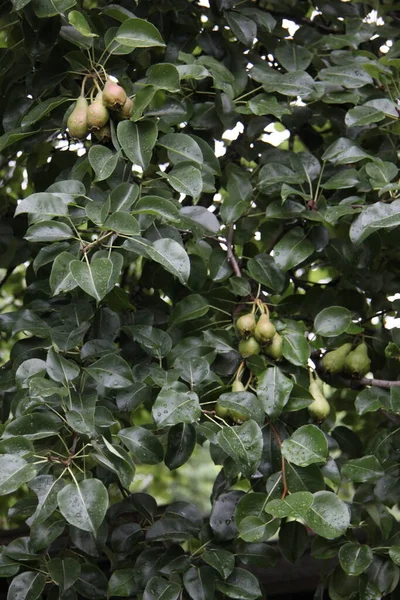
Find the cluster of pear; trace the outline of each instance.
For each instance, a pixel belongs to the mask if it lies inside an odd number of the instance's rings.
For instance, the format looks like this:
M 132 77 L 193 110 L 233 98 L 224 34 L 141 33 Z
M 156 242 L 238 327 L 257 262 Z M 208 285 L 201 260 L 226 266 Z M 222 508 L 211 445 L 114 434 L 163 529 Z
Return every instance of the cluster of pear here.
M 236 323 L 236 330 L 241 338 L 238 349 L 243 358 L 248 358 L 248 357 L 262 352 L 275 360 L 279 360 L 282 356 L 282 338 L 277 331 L 269 316 L 268 307 L 259 300 L 255 301 L 252 312 L 241 316 Z M 257 321 L 256 316 L 256 307 L 261 313 Z
M 338 348 L 325 354 L 322 359 L 322 366 L 325 372 L 332 374 L 337 374 L 343 372 L 355 377 L 360 378 L 364 376 L 369 372 L 371 364 L 368 354 L 368 347 L 363 341 L 352 350 L 352 343 L 345 343 Z
M 118 84 L 108 78 L 107 79 L 103 89 L 101 89 L 96 80 L 96 85 L 98 92 L 95 98 L 89 103 L 85 96 L 83 82 L 81 94 L 77 100 L 74 108 L 67 120 L 67 124 L 69 132 L 72 138 L 82 140 L 86 138 L 89 133 L 93 133 L 98 141 L 103 143 L 111 140 L 111 131 L 109 123 L 110 118 L 110 114 L 114 114 L 117 120 L 129 119 L 133 106 L 133 102 L 127 95 L 124 89 Z

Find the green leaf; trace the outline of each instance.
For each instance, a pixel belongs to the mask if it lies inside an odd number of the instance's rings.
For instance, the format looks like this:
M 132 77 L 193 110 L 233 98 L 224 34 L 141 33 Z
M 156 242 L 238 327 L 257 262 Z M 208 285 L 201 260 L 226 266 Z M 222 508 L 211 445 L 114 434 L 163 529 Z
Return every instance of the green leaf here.
M 360 66 L 335 66 L 319 70 L 319 78 L 324 81 L 342 86 L 352 90 L 373 83 L 372 77 Z
M 224 581 L 217 581 L 216 586 L 219 591 L 231 598 L 238 600 L 255 600 L 261 598 L 262 594 L 256 577 L 248 571 L 240 568 L 235 568 L 229 577 Z
M 105 297 L 109 290 L 109 285 L 113 269 L 113 262 L 108 258 L 101 258 L 89 264 L 88 263 L 75 260 L 70 263 L 70 271 L 73 278 L 79 286 L 88 294 L 93 297 L 99 302 Z
M 174 426 L 178 423 L 194 423 L 199 419 L 201 412 L 198 396 L 193 392 L 185 391 L 178 391 L 172 387 L 167 387 L 163 388 L 157 397 L 152 409 L 153 418 L 158 427 Z
M 34 0 L 32 1 L 34 11 L 37 17 L 42 18 L 46 18 L 60 15 L 66 12 L 70 8 L 76 5 L 76 0 Z
M 380 121 L 384 119 L 385 117 L 384 113 L 370 106 L 360 106 L 352 108 L 348 111 L 345 117 L 345 124 L 349 127 L 357 127 L 369 125 Z
M 341 472 L 343 476 L 352 481 L 359 482 L 374 482 L 384 475 L 384 472 L 379 461 L 375 456 L 369 455 L 360 458 L 347 461 L 343 466 Z
M 152 85 L 156 88 L 166 90 L 173 93 L 180 91 L 180 80 L 179 73 L 175 65 L 166 63 L 160 64 L 152 65 L 147 72 L 147 80 L 148 84 Z
M 198 357 L 188 358 L 177 358 L 174 363 L 174 368 L 180 370 L 180 377 L 189 384 L 191 388 L 201 384 L 206 379 L 210 372 L 210 367 L 208 362 L 204 358 Z
M 239 41 L 247 46 L 251 46 L 257 34 L 257 26 L 255 22 L 250 18 L 244 15 L 239 12 L 233 11 L 227 11 L 224 16 L 230 28 Z
M 126 120 L 119 123 L 117 127 L 117 132 L 118 140 L 124 152 L 128 158 L 134 165 L 139 165 L 144 171 L 149 166 L 153 151 L 154 146 L 157 140 L 158 130 L 155 121 L 149 120 L 144 120 L 137 124 Z
M 68 214 L 68 209 L 67 202 L 55 194 L 47 193 L 39 193 L 31 195 L 19 202 L 15 211 L 15 215 L 26 213 L 49 216 L 64 216 Z M 73 196 L 70 197 L 70 202 L 73 202 Z
M 122 358 L 114 353 L 110 353 L 102 357 L 85 369 L 99 384 L 103 385 L 107 388 L 111 388 L 122 389 L 132 385 L 133 382 L 131 370 L 127 362 Z
M 288 401 L 293 387 L 293 381 L 286 377 L 278 367 L 271 367 L 264 371 L 258 378 L 257 396 L 259 397 L 263 405 L 266 414 L 273 420 L 278 418 Z
M 166 149 L 169 159 L 172 164 L 176 164 L 183 161 L 190 161 L 201 166 L 203 163 L 203 154 L 198 144 L 193 138 L 186 134 L 176 133 L 172 133 L 163 136 L 158 142 L 158 144 Z
M 108 583 L 108 597 L 128 597 L 139 593 L 140 588 L 136 571 L 133 567 L 130 567 L 122 569 L 118 569 L 113 572 Z
M 104 519 L 109 503 L 107 489 L 101 481 L 97 479 L 87 479 L 77 483 L 71 483 L 65 486 L 58 494 L 58 498 L 59 510 L 68 523 L 80 529 L 90 532 L 95 535 L 97 531 Z
M 398 566 L 400 566 L 400 546 L 392 546 L 389 550 L 389 555 L 393 562 Z
M 140 234 L 140 227 L 138 222 L 131 214 L 124 212 L 114 212 L 107 218 L 104 224 L 104 228 L 111 230 L 123 235 L 136 235 Z
M 304 47 L 282 39 L 277 46 L 274 52 L 274 56 L 287 71 L 303 71 L 308 67 L 313 57 L 312 53 Z
M 306 366 L 310 355 L 310 348 L 304 333 L 298 331 L 293 329 L 286 328 L 281 334 L 283 339 L 282 348 L 283 356 L 291 363 L 298 366 Z
M 142 427 L 130 427 L 119 431 L 118 436 L 130 451 L 135 459 L 145 464 L 159 464 L 163 459 L 163 448 L 158 438 L 149 430 Z
M 5 578 L 14 577 L 18 572 L 20 568 L 20 564 L 19 564 L 12 559 L 5 555 L 4 550 L 5 546 L 0 546 L 0 578 Z
M 25 235 L 25 239 L 32 242 L 54 242 L 69 239 L 74 237 L 74 233 L 70 227 L 64 223 L 44 220 L 29 227 Z
M 97 144 L 91 147 L 88 154 L 89 162 L 95 173 L 95 182 L 99 182 L 109 178 L 114 171 L 117 165 L 119 154 L 113 152 L 108 148 Z
M 56 435 L 61 427 L 62 423 L 58 417 L 52 413 L 41 413 L 37 412 L 30 414 L 24 415 L 15 419 L 8 424 L 3 434 L 3 438 L 14 436 L 23 436 L 30 440 L 35 440 L 42 439 Z M 31 381 L 34 381 L 34 377 Z
M 74 10 L 68 14 L 68 22 L 78 30 L 81 35 L 88 37 L 98 37 L 97 34 L 92 33 L 89 25 L 86 19 L 82 13 L 78 11 Z
M 231 392 L 222 394 L 218 399 L 218 405 L 229 410 L 234 411 L 244 416 L 244 417 L 252 419 L 261 425 L 265 419 L 265 415 L 262 403 L 259 397 L 252 393 L 244 391 L 245 392 Z
M 330 539 L 339 537 L 345 533 L 350 524 L 350 513 L 347 505 L 332 492 L 324 491 L 319 491 L 314 494 L 313 504 L 304 516 L 307 525 L 322 537 Z
M 200 196 L 203 186 L 203 182 L 200 170 L 191 163 L 186 161 L 182 162 L 179 162 L 178 165 L 174 166 L 172 170 L 166 173 L 162 172 L 158 174 L 167 179 L 170 184 L 177 192 L 196 198 Z
M 39 598 L 45 586 L 46 578 L 44 574 L 38 572 L 26 571 L 14 577 L 10 584 L 7 596 L 7 600 L 35 600 Z
M 242 471 L 248 476 L 255 471 L 260 462 L 263 444 L 262 439 L 262 433 L 260 428 L 255 421 L 250 420 L 237 427 L 223 427 L 219 432 L 217 436 L 217 441 L 226 454 L 232 457 Z
M 62 292 L 67 292 L 71 291 L 77 287 L 76 281 L 74 280 L 70 271 L 70 263 L 75 260 L 74 256 L 68 252 L 61 252 L 54 260 L 49 280 L 51 291 L 54 296 L 59 294 Z
M 11 454 L 2 454 L 0 457 L 0 495 L 5 495 L 13 492 L 32 479 L 36 476 L 36 466 L 28 463 L 28 462 L 19 456 Z
M 78 561 L 70 557 L 63 558 L 54 558 L 48 562 L 47 567 L 52 580 L 59 586 L 61 593 L 62 593 L 71 588 L 78 578 L 81 571 L 81 567 Z
M 173 202 L 165 198 L 157 196 L 144 196 L 136 203 L 133 212 L 135 214 L 148 214 L 156 216 L 157 218 L 175 222 L 179 221 L 179 211 Z
M 171 470 L 177 469 L 188 461 L 195 448 L 196 442 L 196 429 L 192 424 L 186 423 L 178 423 L 170 428 L 168 434 L 166 455 L 165 456 L 165 465 Z
M 175 582 L 167 580 L 163 578 L 158 576 L 153 576 L 148 582 L 144 591 L 143 596 L 143 600 L 177 600 L 181 593 L 181 588 L 179 584 Z
M 139 194 L 139 186 L 135 184 L 124 183 L 119 184 L 115 189 L 113 189 L 110 195 L 110 209 L 111 213 L 118 212 L 130 212 L 132 206 L 136 200 Z
M 279 535 L 279 547 L 282 554 L 287 561 L 294 563 L 303 555 L 309 544 L 309 536 L 307 530 L 303 524 L 296 521 L 286 521 L 281 524 Z
M 150 23 L 142 19 L 132 18 L 125 20 L 119 28 L 117 33 L 115 39 L 119 44 L 128 46 L 133 49 L 138 48 L 161 47 L 165 46 L 162 38 L 158 30 Z
M 234 568 L 235 564 L 235 556 L 231 552 L 221 549 L 216 549 L 214 550 L 206 550 L 202 555 L 202 559 L 216 570 L 223 579 L 226 579 L 232 572 Z
M 376 231 L 384 228 L 397 227 L 400 223 L 400 200 L 395 200 L 389 204 L 382 202 L 377 202 L 364 208 L 360 214 L 355 218 L 350 228 L 350 239 L 355 244 L 359 244 Z
M 291 269 L 304 261 L 315 252 L 314 245 L 308 238 L 306 233 L 300 228 L 296 227 L 287 233 L 274 247 L 274 259 L 279 268 L 285 271 L 291 270 Z
M 198 294 L 191 294 L 176 304 L 170 316 L 170 320 L 171 324 L 176 325 L 191 320 L 197 319 L 205 315 L 208 311 L 210 307 L 209 304 L 205 298 Z
M 369 158 L 369 155 L 355 144 L 352 140 L 345 138 L 339 138 L 329 146 L 322 156 L 322 161 L 329 161 L 334 165 L 340 165 L 354 163 L 358 162 L 366 158 Z
M 258 116 L 268 115 L 272 115 L 280 120 L 284 114 L 291 114 L 289 109 L 284 103 L 279 103 L 276 97 L 272 95 L 262 94 L 258 94 L 249 100 L 249 107 L 254 114 Z
M 21 140 L 36 134 L 36 131 L 28 132 L 21 132 L 21 128 L 18 128 L 7 132 L 0 137 L 0 152 L 1 152 L 8 147 Z
M 57 494 L 65 485 L 65 481 L 62 479 L 57 479 L 52 475 L 40 475 L 29 482 L 29 487 L 36 495 L 38 499 L 38 503 L 35 511 L 29 519 L 27 524 L 35 523 L 39 523 L 43 522 L 51 516 L 56 509 L 58 503 Z
M 147 248 L 147 252 L 152 259 L 162 265 L 163 268 L 178 278 L 182 284 L 187 283 L 190 275 L 190 261 L 187 253 L 181 245 L 173 239 L 164 238 L 155 241 L 151 247 Z
M 265 507 L 265 511 L 275 517 L 281 518 L 290 517 L 296 518 L 298 517 L 302 517 L 311 506 L 313 502 L 313 495 L 309 492 L 297 492 L 291 494 L 280 500 L 278 499 L 268 502 Z
M 339 549 L 339 557 L 340 565 L 347 575 L 352 576 L 359 576 L 367 569 L 372 562 L 373 558 L 373 553 L 370 547 L 366 545 L 360 545 L 356 543 L 346 543 Z
M 221 208 L 221 214 L 222 218 L 225 223 L 232 223 L 236 221 L 242 216 L 244 212 L 250 208 L 250 200 L 253 193 L 253 188 L 248 175 L 243 169 L 234 164 L 227 164 L 225 171 L 227 178 L 227 194 L 224 198 Z
M 284 274 L 280 269 L 272 256 L 265 254 L 259 254 L 248 261 L 247 266 L 250 275 L 254 280 L 263 285 L 271 292 L 278 293 L 282 292 L 286 285 L 286 278 Z
M 328 446 L 326 438 L 320 429 L 314 425 L 305 425 L 300 427 L 292 434 L 290 438 L 282 442 L 282 455 L 290 462 L 301 467 L 307 466 L 311 464 L 325 462 L 328 455 Z
M 316 333 L 324 337 L 335 337 L 340 335 L 346 331 L 350 325 L 352 320 L 352 316 L 349 310 L 340 306 L 331 306 L 326 308 L 325 308 L 318 313 L 314 320 L 314 328 Z
M 47 368 L 47 372 L 51 379 L 64 384 L 75 379 L 79 376 L 80 372 L 79 366 L 76 363 L 65 358 L 54 350 L 54 348 L 51 348 L 48 353 L 46 362 Z
M 70 99 L 63 97 L 56 97 L 54 98 L 50 98 L 42 102 L 37 105 L 26 114 L 23 118 L 21 122 L 21 127 L 29 127 L 36 123 L 48 114 L 53 110 Z

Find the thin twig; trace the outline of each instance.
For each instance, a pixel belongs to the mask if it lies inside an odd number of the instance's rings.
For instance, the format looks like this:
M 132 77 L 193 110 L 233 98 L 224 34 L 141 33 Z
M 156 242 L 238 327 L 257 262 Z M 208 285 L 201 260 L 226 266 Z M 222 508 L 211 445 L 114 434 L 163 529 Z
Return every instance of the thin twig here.
M 243 277 L 235 255 L 233 249 L 233 242 L 234 228 L 232 224 L 228 228 L 228 233 L 226 241 L 227 249 L 227 254 L 228 260 L 232 266 L 234 272 L 237 277 Z

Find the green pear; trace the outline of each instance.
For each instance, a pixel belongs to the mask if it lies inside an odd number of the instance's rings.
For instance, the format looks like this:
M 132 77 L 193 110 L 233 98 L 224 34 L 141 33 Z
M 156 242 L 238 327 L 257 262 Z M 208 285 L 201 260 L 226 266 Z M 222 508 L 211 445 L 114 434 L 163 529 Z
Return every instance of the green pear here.
M 271 358 L 275 360 L 280 360 L 282 356 L 282 351 L 283 339 L 280 334 L 276 332 L 272 339 L 270 343 L 263 348 L 263 352 Z
M 368 348 L 365 343 L 361 343 L 352 351 L 346 356 L 344 366 L 345 371 L 355 377 L 360 378 L 364 376 L 369 372 L 371 364 L 368 354 Z
M 111 110 L 116 111 L 120 111 L 123 107 L 127 99 L 127 95 L 125 91 L 121 86 L 114 82 L 110 79 L 107 79 L 102 95 L 102 101 L 104 105 Z
M 88 131 L 88 102 L 84 96 L 81 96 L 77 99 L 76 104 L 67 121 L 67 126 L 70 134 L 72 138 L 81 139 L 86 138 Z
M 251 336 L 254 332 L 256 325 L 255 317 L 253 313 L 250 313 L 240 316 L 236 322 L 236 328 L 239 334 L 243 338 L 247 338 Z
M 346 357 L 349 353 L 351 351 L 352 345 L 351 343 L 347 343 L 342 345 L 338 348 L 325 354 L 322 360 L 322 364 L 323 368 L 327 373 L 336 374 L 343 371 Z
M 245 387 L 241 381 L 236 379 L 233 383 L 232 388 L 232 392 L 241 392 L 245 391 Z
M 100 143 L 105 144 L 110 142 L 111 140 L 111 129 L 109 123 L 105 124 L 100 130 L 96 131 L 93 131 L 93 133 L 96 138 L 99 142 Z
M 102 92 L 99 92 L 94 101 L 89 105 L 88 110 L 88 127 L 90 131 L 98 131 L 102 129 L 107 123 L 109 119 L 109 114 L 107 109 L 104 105 L 102 101 Z
M 125 119 L 130 119 L 132 110 L 134 105 L 132 100 L 128 97 L 127 98 L 124 104 L 117 114 L 117 117 L 122 120 Z
M 215 409 L 216 415 L 222 418 L 224 418 L 228 416 L 228 409 L 217 404 Z
M 249 337 L 248 339 L 241 340 L 239 343 L 239 351 L 243 358 L 246 358 L 253 355 L 260 353 L 261 347 L 257 340 L 253 337 Z
M 327 418 L 330 412 L 330 406 L 328 402 L 324 396 L 321 390 L 321 384 L 317 381 L 312 381 L 309 386 L 309 390 L 314 399 L 314 401 L 307 407 L 310 414 L 312 416 L 318 421 L 321 422 Z
M 259 319 L 255 328 L 254 335 L 257 340 L 262 344 L 270 343 L 276 332 L 275 327 L 267 314 L 262 314 Z

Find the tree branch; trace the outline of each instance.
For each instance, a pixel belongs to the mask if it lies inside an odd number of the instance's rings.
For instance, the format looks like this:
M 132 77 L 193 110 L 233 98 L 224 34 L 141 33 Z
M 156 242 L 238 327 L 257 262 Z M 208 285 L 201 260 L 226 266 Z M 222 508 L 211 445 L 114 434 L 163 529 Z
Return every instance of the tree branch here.
M 228 228 L 228 233 L 226 241 L 227 249 L 227 256 L 228 260 L 231 265 L 236 276 L 243 277 L 235 255 L 233 249 L 233 241 L 234 229 L 232 223 Z

